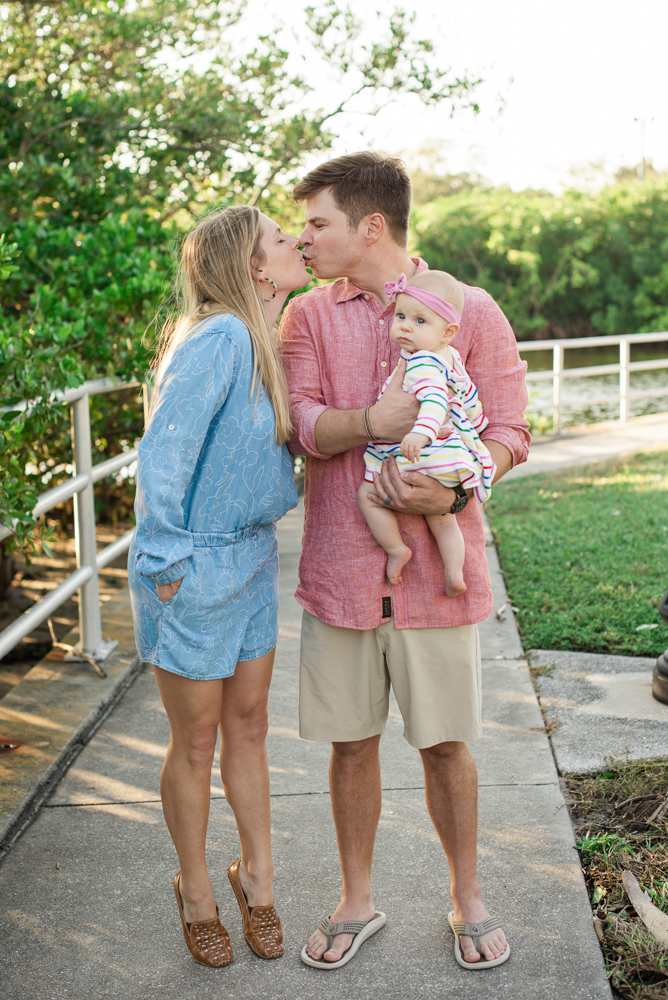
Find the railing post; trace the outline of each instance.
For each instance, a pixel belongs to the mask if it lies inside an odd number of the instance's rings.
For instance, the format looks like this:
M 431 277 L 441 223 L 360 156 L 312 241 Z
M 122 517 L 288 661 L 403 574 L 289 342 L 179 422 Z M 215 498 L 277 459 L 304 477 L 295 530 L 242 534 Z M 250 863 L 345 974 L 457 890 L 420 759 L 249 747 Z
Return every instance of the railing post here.
M 554 433 L 560 433 L 561 429 L 562 392 L 563 382 L 564 358 L 564 348 L 563 344 L 553 346 L 553 429 Z
M 75 473 L 87 473 L 90 478 L 88 485 L 74 497 L 74 506 L 77 567 L 90 566 L 93 572 L 89 581 L 82 586 L 79 593 L 80 650 L 86 656 L 95 660 L 103 660 L 117 644 L 116 642 L 103 642 L 102 636 L 98 578 L 96 562 L 97 547 L 96 538 L 90 421 L 89 395 L 87 393 L 72 404 L 72 436 Z
M 626 423 L 629 417 L 630 368 L 629 370 L 630 356 L 630 344 L 628 340 L 622 339 L 619 344 L 620 356 L 620 363 L 619 384 L 620 396 L 619 415 L 620 423 Z
M 144 427 L 146 428 L 148 425 L 152 402 L 155 391 L 155 386 L 146 382 L 144 382 L 142 386 L 144 417 Z

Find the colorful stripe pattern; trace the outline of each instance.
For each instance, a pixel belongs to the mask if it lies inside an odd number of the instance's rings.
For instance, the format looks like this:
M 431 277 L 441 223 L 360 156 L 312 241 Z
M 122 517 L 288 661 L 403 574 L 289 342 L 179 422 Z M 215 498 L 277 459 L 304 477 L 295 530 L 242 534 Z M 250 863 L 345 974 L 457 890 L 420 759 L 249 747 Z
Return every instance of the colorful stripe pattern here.
M 423 448 L 419 462 L 411 463 L 401 455 L 399 442 L 369 442 L 364 455 L 366 481 L 372 481 L 373 472 L 380 472 L 383 461 L 393 454 L 401 471 L 419 471 L 434 478 L 451 487 L 460 483 L 466 489 L 472 488 L 477 500 L 482 503 L 489 499 L 495 466 L 488 450 L 478 436 L 488 423 L 479 400 L 477 390 L 467 373 L 459 353 L 451 347 L 452 365 L 448 365 L 441 356 L 424 350 L 409 354 L 402 350 L 402 357 L 408 362 L 403 384 L 404 390 L 413 392 L 422 404 L 412 432 L 424 434 L 431 442 Z M 443 424 L 447 422 L 449 406 L 450 428 L 444 437 L 438 437 Z M 381 389 L 381 396 L 396 373 L 396 367 Z

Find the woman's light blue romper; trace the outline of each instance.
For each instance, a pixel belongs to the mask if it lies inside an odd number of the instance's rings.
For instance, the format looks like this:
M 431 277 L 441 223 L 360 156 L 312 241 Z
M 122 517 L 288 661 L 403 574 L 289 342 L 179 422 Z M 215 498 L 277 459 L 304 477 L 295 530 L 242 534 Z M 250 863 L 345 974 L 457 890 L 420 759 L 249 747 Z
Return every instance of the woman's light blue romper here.
M 276 645 L 278 628 L 278 561 L 275 522 L 297 503 L 291 460 L 286 447 L 276 443 L 274 411 L 262 384 L 258 398 L 250 393 L 253 370 L 253 352 L 249 333 L 241 319 L 226 313 L 206 322 L 177 348 L 162 381 L 151 420 L 139 447 L 136 510 L 137 532 L 129 553 L 128 570 L 137 647 L 141 660 L 192 679 L 217 679 L 234 675 L 236 662 L 266 655 Z M 177 594 L 164 604 L 157 597 L 156 583 L 166 584 L 184 577 Z

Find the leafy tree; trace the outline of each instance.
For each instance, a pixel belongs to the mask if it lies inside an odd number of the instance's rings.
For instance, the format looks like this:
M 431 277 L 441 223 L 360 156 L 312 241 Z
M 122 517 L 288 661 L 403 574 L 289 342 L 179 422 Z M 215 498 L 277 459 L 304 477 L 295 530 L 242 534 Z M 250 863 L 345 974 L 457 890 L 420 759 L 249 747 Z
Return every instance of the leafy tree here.
M 486 288 L 504 308 L 520 339 L 642 332 L 665 329 L 668 322 L 668 266 L 665 262 L 668 245 L 668 174 L 644 182 L 632 181 L 610 185 L 596 195 L 572 189 L 559 196 L 537 191 L 513 192 L 506 188 L 475 189 L 419 207 L 413 215 L 417 247 L 433 267 L 450 271 L 466 282 Z

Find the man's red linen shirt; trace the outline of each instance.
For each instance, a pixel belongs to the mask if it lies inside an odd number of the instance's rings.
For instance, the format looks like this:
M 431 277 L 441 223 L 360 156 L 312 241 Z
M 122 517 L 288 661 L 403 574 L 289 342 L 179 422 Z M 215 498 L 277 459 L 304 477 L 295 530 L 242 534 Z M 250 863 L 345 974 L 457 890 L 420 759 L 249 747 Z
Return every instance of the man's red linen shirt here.
M 389 339 L 394 304 L 383 310 L 379 302 L 344 278 L 313 289 L 291 301 L 283 314 L 279 338 L 288 378 L 296 431 L 290 449 L 306 456 L 304 537 L 296 598 L 306 610 L 329 625 L 358 629 L 373 629 L 384 621 L 383 597 L 391 597 L 395 628 L 449 627 L 480 622 L 492 611 L 492 594 L 485 555 L 481 505 L 472 499 L 457 517 L 467 546 L 464 571 L 467 593 L 454 599 L 444 595 L 444 567 L 434 539 L 423 516 L 398 514 L 401 534 L 414 555 L 403 571 L 403 583 L 391 588 L 386 579 L 386 554 L 374 539 L 356 504 L 356 492 L 364 476 L 363 445 L 333 456 L 321 455 L 316 446 L 315 424 L 326 408 L 357 409 L 375 402 L 384 381 L 399 359 L 400 348 Z M 463 285 L 465 300 L 460 331 L 453 342 L 477 388 L 489 425 L 480 437 L 500 442 L 510 451 L 514 466 L 526 460 L 530 436 L 523 415 L 527 400 L 524 378 L 527 366 L 520 358 L 512 329 L 500 308 L 484 290 Z M 419 273 L 428 269 L 426 262 L 416 258 Z

